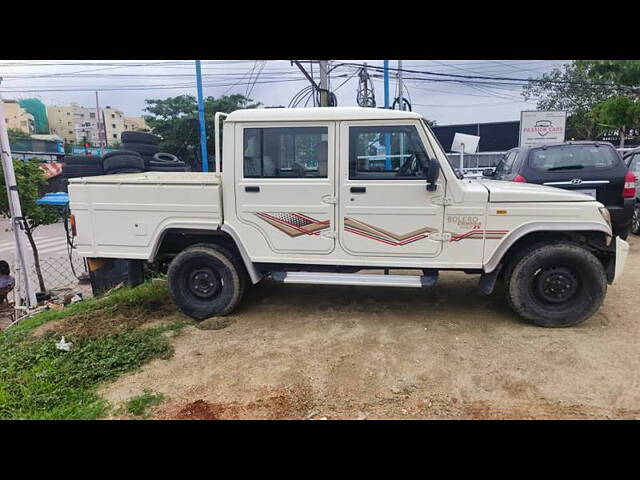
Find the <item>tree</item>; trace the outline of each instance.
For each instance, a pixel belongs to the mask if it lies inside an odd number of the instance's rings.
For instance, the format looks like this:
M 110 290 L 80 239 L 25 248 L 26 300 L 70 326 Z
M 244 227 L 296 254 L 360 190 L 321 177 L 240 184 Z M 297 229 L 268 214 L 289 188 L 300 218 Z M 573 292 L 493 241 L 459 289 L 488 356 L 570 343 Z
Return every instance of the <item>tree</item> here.
M 640 60 L 583 60 L 581 61 L 576 61 L 577 66 L 585 71 L 588 78 L 595 83 L 603 83 L 615 85 L 619 91 L 619 95 L 623 94 L 631 97 L 640 98 Z
M 600 124 L 606 127 L 614 128 L 618 130 L 620 142 L 619 147 L 624 149 L 625 135 L 629 128 L 637 128 L 640 124 L 640 101 L 635 101 L 626 96 L 616 96 L 603 101 L 594 108 L 594 117 Z
M 25 232 L 33 251 L 35 266 L 41 292 L 46 292 L 45 284 L 42 275 L 38 250 L 33 237 L 34 231 L 38 226 L 55 223 L 59 216 L 56 207 L 39 205 L 36 201 L 47 182 L 44 172 L 40 169 L 38 159 L 28 161 L 14 160 L 14 167 L 24 222 Z M 6 189 L 5 179 L 3 170 L 0 165 L 0 215 L 5 218 L 10 218 L 11 214 Z
M 592 86 L 594 80 L 590 77 L 588 67 L 577 60 L 542 75 L 537 79 L 542 81 L 530 81 L 523 89 L 522 94 L 526 100 L 537 98 L 537 109 L 544 111 L 560 110 L 567 111 L 567 137 L 579 140 L 588 140 L 596 138 L 601 132 L 602 128 L 594 118 L 592 111 L 595 106 L 609 97 L 618 93 L 616 88 L 604 86 Z
M 9 139 L 10 144 L 14 143 L 18 140 L 26 139 L 30 138 L 28 134 L 19 129 L 12 128 L 8 128 L 8 131 L 7 131 Z
M 161 150 L 175 155 L 193 166 L 196 162 L 196 155 L 199 150 L 200 141 L 198 107 L 195 97 L 190 95 L 182 95 L 163 99 L 154 99 L 146 100 L 147 107 L 144 109 L 151 115 L 144 115 L 145 120 L 155 134 L 162 138 L 160 145 Z M 255 108 L 261 105 L 242 95 L 237 94 L 218 98 L 205 97 L 205 125 L 208 153 L 213 154 L 215 146 L 215 132 L 214 119 L 217 112 L 231 113 L 233 110 Z

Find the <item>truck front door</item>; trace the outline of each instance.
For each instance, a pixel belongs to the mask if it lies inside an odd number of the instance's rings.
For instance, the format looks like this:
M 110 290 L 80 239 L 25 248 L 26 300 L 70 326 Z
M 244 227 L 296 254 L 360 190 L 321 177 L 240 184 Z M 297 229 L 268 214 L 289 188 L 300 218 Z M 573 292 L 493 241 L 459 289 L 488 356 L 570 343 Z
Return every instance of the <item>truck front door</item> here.
M 261 124 L 244 124 L 236 126 L 236 152 L 241 152 L 242 161 L 235 162 L 235 177 L 236 213 L 251 251 L 258 252 L 264 257 L 264 252 L 324 254 L 333 251 L 335 242 L 334 227 L 335 196 L 334 185 L 334 123 L 298 124 L 281 124 L 265 126 Z
M 340 127 L 340 184 L 339 239 L 342 248 L 354 255 L 398 256 L 409 257 L 436 257 L 442 250 L 441 236 L 444 218 L 444 206 L 435 199 L 444 196 L 444 179 L 441 175 L 437 191 L 428 191 L 424 168 L 429 154 L 416 124 L 408 123 L 387 122 L 383 124 L 372 122 L 343 122 Z

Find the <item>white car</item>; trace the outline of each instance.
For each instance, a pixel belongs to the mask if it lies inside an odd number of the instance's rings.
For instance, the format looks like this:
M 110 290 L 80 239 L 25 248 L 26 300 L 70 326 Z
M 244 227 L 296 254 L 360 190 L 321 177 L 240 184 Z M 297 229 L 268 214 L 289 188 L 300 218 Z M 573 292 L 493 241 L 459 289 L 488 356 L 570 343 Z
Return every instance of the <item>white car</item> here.
M 618 237 L 613 238 L 609 216 L 603 205 L 586 195 L 539 185 L 457 178 L 442 149 L 424 119 L 416 113 L 384 109 L 352 108 L 314 108 L 310 109 L 257 109 L 236 111 L 226 116 L 222 129 L 223 153 L 216 156 L 216 173 L 175 173 L 153 172 L 70 179 L 70 207 L 77 223 L 77 252 L 90 259 L 115 258 L 152 262 L 169 259 L 168 281 L 174 301 L 187 314 L 198 319 L 230 313 L 241 300 L 246 282 L 257 283 L 266 277 L 285 283 L 295 283 L 427 288 L 436 284 L 439 270 L 457 270 L 479 275 L 479 289 L 490 295 L 498 278 L 505 282 L 508 301 L 516 312 L 533 324 L 556 327 L 574 325 L 588 318 L 601 306 L 608 284 L 618 280 L 623 270 L 629 245 Z M 392 275 L 388 269 L 416 269 L 421 275 Z M 358 273 L 362 270 L 381 270 L 382 274 Z

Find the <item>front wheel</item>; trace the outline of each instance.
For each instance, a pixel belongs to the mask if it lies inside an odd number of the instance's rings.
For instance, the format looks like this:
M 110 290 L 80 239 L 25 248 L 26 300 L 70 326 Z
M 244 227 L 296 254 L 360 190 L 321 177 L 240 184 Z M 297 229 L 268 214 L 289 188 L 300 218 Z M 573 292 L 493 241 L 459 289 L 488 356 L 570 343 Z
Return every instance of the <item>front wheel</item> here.
M 534 247 L 529 253 L 519 259 L 511 271 L 507 283 L 507 298 L 512 308 L 529 322 L 539 326 L 550 327 L 566 327 L 579 324 L 594 314 L 603 302 L 607 287 L 606 274 L 600 261 L 589 251 L 579 246 L 567 243 L 557 243 Z
M 169 290 L 175 303 L 184 313 L 193 318 L 199 320 L 214 316 L 223 316 L 229 314 L 240 302 L 244 289 L 245 278 L 238 259 L 231 253 L 222 247 L 213 245 L 195 245 L 184 250 L 172 260 L 167 273 Z
M 640 203 L 636 203 L 634 207 L 632 219 L 631 224 L 631 232 L 636 235 L 640 235 Z

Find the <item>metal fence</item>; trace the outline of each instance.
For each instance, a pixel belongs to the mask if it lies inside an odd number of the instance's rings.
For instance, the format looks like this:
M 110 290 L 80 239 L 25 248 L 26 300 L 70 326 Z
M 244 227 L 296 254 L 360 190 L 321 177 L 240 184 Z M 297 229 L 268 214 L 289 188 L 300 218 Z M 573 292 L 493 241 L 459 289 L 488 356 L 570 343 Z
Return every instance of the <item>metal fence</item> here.
M 68 255 L 50 256 L 40 259 L 40 266 L 45 286 L 47 291 L 65 290 L 67 289 L 72 290 L 76 289 L 80 281 L 78 277 L 87 276 L 87 270 L 84 259 L 73 250 L 71 257 L 70 259 Z M 26 292 L 24 275 L 21 276 L 18 269 L 16 279 L 16 297 L 24 297 Z M 35 265 L 31 265 L 31 277 L 37 289 L 38 283 Z

